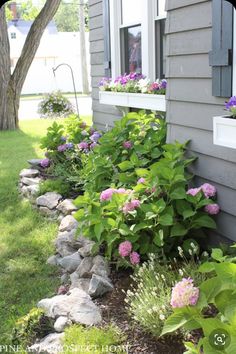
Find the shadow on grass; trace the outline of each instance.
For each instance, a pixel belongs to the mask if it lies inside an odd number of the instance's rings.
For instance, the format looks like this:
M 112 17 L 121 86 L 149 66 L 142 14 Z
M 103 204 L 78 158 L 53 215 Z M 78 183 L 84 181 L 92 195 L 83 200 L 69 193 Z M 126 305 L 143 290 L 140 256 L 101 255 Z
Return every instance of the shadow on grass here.
M 53 294 L 58 284 L 57 275 L 54 269 L 46 265 L 46 259 L 53 251 L 53 244 L 52 242 L 56 235 L 57 226 L 53 223 L 49 223 L 34 210 L 32 208 L 30 204 L 21 200 L 18 194 L 18 178 L 20 170 L 27 167 L 27 159 L 38 157 L 39 149 L 39 139 L 41 134 L 37 134 L 37 129 L 30 134 L 26 134 L 22 131 L 4 132 L 0 132 L 0 316 L 1 320 L 0 333 L 0 343 L 10 344 L 10 335 L 16 319 L 25 314 L 36 304 L 38 300 L 46 296 Z

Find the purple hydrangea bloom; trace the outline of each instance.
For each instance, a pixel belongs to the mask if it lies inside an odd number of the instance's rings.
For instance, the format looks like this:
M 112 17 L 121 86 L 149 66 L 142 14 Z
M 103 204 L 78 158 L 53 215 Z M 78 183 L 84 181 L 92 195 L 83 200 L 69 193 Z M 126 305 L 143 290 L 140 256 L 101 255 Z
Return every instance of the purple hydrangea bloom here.
M 67 150 L 67 148 L 66 144 L 62 144 L 64 145 L 59 145 L 57 148 L 58 152 L 63 152 Z
M 140 263 L 140 255 L 136 252 L 132 252 L 130 255 L 130 261 L 132 265 L 136 265 Z
M 230 98 L 228 102 L 225 103 L 225 106 L 227 110 L 230 110 L 230 108 L 235 106 L 236 108 L 236 96 L 234 96 Z
M 220 212 L 220 208 L 218 204 L 210 204 L 206 206 L 205 206 L 204 210 L 209 214 L 212 215 L 216 215 Z
M 160 85 L 161 89 L 166 89 L 167 85 L 167 80 L 163 79 L 161 82 L 161 87 Z
M 130 202 L 125 203 L 125 204 L 122 209 L 124 214 L 126 214 L 130 212 L 135 210 L 135 209 L 139 208 L 141 204 L 139 200 L 135 199 L 137 200 L 133 200 Z
M 50 166 L 50 160 L 48 158 L 41 160 L 40 164 L 42 166 L 40 167 L 47 168 Z
M 186 194 L 190 195 L 195 196 L 201 191 L 201 187 L 199 188 L 192 188 L 187 191 Z
M 200 187 L 204 194 L 206 198 L 214 197 L 215 196 L 217 191 L 216 192 L 216 187 L 208 183 L 203 184 L 201 187 Z
M 67 138 L 65 136 L 61 136 L 60 140 L 63 142 L 66 142 Z
M 101 134 L 100 133 L 95 131 L 90 137 L 90 140 L 94 142 L 97 142 L 101 136 Z
M 73 143 L 67 143 L 66 146 L 67 149 L 73 149 L 74 145 Z
M 80 150 L 85 150 L 89 148 L 89 144 L 86 142 L 82 142 L 77 145 Z
M 97 146 L 99 145 L 95 142 L 94 142 L 90 145 L 90 149 L 93 149 Z
M 123 142 L 123 147 L 126 149 L 131 149 L 132 147 L 132 142 L 130 141 L 127 141 Z

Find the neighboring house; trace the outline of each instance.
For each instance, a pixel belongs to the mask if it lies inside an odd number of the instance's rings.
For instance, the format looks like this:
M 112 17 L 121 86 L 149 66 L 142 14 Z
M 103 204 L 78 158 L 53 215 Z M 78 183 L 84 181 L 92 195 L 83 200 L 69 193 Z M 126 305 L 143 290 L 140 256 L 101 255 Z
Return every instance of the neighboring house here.
M 218 218 L 218 228 L 213 240 L 224 237 L 236 241 L 236 153 L 235 149 L 213 145 L 213 117 L 224 114 L 224 103 L 232 94 L 236 94 L 236 21 L 233 29 L 233 7 L 227 0 L 166 0 L 165 12 L 162 0 L 89 0 L 91 69 L 92 76 L 93 118 L 98 126 L 112 125 L 113 121 L 120 117 L 120 113 L 115 107 L 99 104 L 99 91 L 97 86 L 102 76 L 115 76 L 129 70 L 130 61 L 128 47 L 133 48 L 129 35 L 130 31 L 135 31 L 131 36 L 135 37 L 140 31 L 142 51 L 141 49 L 142 72 L 152 79 L 161 78 L 164 74 L 168 81 L 166 118 L 168 125 L 168 142 L 191 140 L 189 147 L 190 153 L 199 157 L 193 168 L 197 184 L 208 181 L 216 186 L 218 190 L 218 200 L 222 210 Z M 166 16 L 165 35 L 163 37 L 163 20 Z M 133 11 L 127 8 L 133 4 Z M 142 6 L 142 12 L 137 10 Z M 233 31 L 235 44 L 233 45 Z M 235 56 L 231 57 L 234 50 Z
M 52 68 L 62 63 L 68 63 L 72 68 L 74 73 L 76 86 L 77 91 L 82 91 L 80 55 L 80 44 L 79 32 L 58 32 L 55 24 L 52 20 L 47 27 L 43 35 L 37 52 L 29 70 L 26 80 L 23 87 L 22 94 L 28 94 L 47 93 L 59 89 L 64 92 L 73 92 L 73 87 L 71 75 L 69 68 L 65 67 L 61 67 L 56 73 L 56 78 L 54 78 Z M 13 71 L 21 52 L 21 51 L 28 33 L 33 22 L 16 19 L 8 22 L 8 29 L 11 53 L 11 65 Z M 88 33 L 86 33 L 87 58 L 89 58 L 89 44 Z

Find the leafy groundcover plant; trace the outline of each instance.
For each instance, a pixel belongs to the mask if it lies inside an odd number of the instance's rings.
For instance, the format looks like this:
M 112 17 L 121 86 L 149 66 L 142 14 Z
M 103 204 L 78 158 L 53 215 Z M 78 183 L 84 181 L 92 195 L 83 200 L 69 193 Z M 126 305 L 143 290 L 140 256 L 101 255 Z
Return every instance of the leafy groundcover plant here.
M 63 94 L 59 91 L 55 92 L 53 92 L 44 96 L 43 100 L 39 103 L 38 111 L 42 118 L 57 118 L 69 116 L 70 114 L 74 113 L 74 109 L 69 99 L 62 95 Z
M 155 259 L 155 256 L 151 254 L 149 257 L 149 261 L 142 264 L 142 266 L 136 269 L 134 276 L 132 276 L 133 282 L 131 290 L 128 290 L 125 301 L 127 304 L 127 310 L 133 320 L 141 325 L 146 330 L 154 335 L 154 336 L 159 337 L 162 331 L 165 319 L 173 312 L 170 303 L 172 288 L 176 281 L 179 281 L 183 275 L 192 277 L 198 286 L 206 277 L 200 273 L 197 273 L 198 263 L 195 262 L 193 257 L 188 261 L 186 260 L 182 263 L 172 262 L 160 263 L 160 259 Z M 189 248 L 194 254 L 195 246 Z
M 121 256 L 124 263 L 128 260 L 134 265 L 139 263 L 140 255 L 145 258 L 148 253 L 161 253 L 172 257 L 176 256 L 177 247 L 198 234 L 200 228 L 215 228 L 216 224 L 211 215 L 219 213 L 219 207 L 214 201 L 216 194 L 216 188 L 209 184 L 204 184 L 198 188 L 188 189 L 190 177 L 186 169 L 193 160 L 185 158 L 185 144 L 174 143 L 162 146 L 164 151 L 161 158 L 147 168 L 141 168 L 138 161 L 135 170 L 132 161 L 127 160 L 119 164 L 117 167 L 128 173 L 130 169 L 136 177 L 136 184 L 129 188 L 111 186 L 100 193 L 86 193 L 75 200 L 75 204 L 79 209 L 74 216 L 80 222 L 79 226 L 80 232 L 92 239 L 99 245 L 105 246 L 106 254 L 108 258 Z
M 165 95 L 167 85 L 167 81 L 165 79 L 152 82 L 147 78 L 143 75 L 139 73 L 133 73 L 123 75 L 116 78 L 114 81 L 110 78 L 104 78 L 99 82 L 99 87 L 101 91 L 123 92 L 132 93 L 137 93 L 154 94 Z
M 171 302 L 174 313 L 166 320 L 162 334 L 172 333 L 182 327 L 188 330 L 201 329 L 203 333 L 203 337 L 199 341 L 197 345 L 190 343 L 186 343 L 187 353 L 192 354 L 198 353 L 211 354 L 223 353 L 232 354 L 236 351 L 236 278 L 236 269 L 235 258 L 225 257 L 220 249 L 213 250 L 212 257 L 216 261 L 203 263 L 199 268 L 199 272 L 208 274 L 209 278 L 203 282 L 198 286 L 191 277 L 191 275 L 183 279 L 175 285 L 172 291 Z
M 90 354 L 113 353 L 117 353 L 122 354 L 127 353 L 126 346 L 124 343 L 126 338 L 120 331 L 119 329 L 114 326 L 108 326 L 105 328 L 97 328 L 95 327 L 85 328 L 81 326 L 75 325 L 65 330 L 65 337 L 63 341 L 63 348 L 64 346 L 63 354 L 71 354 L 72 352 L 76 354 L 83 354 L 87 353 Z

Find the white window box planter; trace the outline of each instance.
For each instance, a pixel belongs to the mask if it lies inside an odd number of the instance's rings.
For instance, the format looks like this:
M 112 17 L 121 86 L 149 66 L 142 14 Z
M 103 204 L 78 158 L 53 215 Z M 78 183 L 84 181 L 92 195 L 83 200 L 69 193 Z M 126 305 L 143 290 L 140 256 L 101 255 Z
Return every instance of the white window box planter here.
M 215 145 L 219 145 L 222 146 L 236 149 L 236 119 L 231 118 L 229 117 L 220 116 L 216 117 L 213 117 L 213 141 Z
M 110 105 L 114 105 L 120 107 L 126 107 L 144 109 L 166 112 L 166 102 L 165 95 L 146 94 L 138 93 L 113 92 L 107 91 L 99 91 L 99 97 L 100 103 Z

